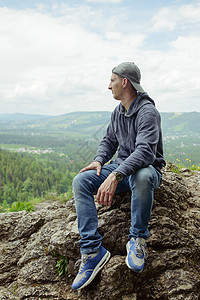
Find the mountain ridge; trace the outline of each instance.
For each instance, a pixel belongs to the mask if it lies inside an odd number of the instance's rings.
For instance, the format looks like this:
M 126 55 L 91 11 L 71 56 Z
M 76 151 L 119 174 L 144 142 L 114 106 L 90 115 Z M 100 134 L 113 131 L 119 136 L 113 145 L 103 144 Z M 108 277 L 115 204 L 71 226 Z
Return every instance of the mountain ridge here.
M 45 118 L 49 118 L 53 117 L 49 115 L 37 114 L 32 114 L 16 113 L 0 113 L 0 124 L 2 121 L 9 122 L 22 121 L 39 120 Z
M 7 128 L 15 128 L 15 127 L 28 130 L 29 129 L 34 130 L 52 131 L 75 132 L 88 134 L 92 134 L 99 129 L 109 123 L 111 112 L 107 111 L 77 111 L 55 116 L 31 114 L 23 114 L 19 113 L 11 114 L 0 114 L 0 129 Z M 200 112 L 185 112 L 181 113 L 165 112 L 161 112 L 161 118 L 163 133 L 164 135 L 169 134 L 200 134 Z

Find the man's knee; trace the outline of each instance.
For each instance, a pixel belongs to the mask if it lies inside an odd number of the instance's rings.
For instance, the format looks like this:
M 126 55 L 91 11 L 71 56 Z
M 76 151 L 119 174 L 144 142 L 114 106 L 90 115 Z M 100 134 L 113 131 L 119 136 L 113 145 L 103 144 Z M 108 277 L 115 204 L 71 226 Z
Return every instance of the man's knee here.
M 79 178 L 79 174 L 75 176 L 72 182 L 72 186 L 74 190 L 75 189 L 79 186 L 79 181 L 80 183 Z
M 80 173 L 76 175 L 73 180 L 72 185 L 73 189 L 78 189 L 85 183 L 83 182 L 87 182 L 87 175 L 86 177 L 84 173 Z
M 96 174 L 96 170 L 90 170 L 77 174 L 74 178 L 72 184 L 73 190 L 76 191 L 84 190 L 90 191 L 90 189 L 93 193 L 94 186 L 96 181 L 96 179 L 94 175 Z
M 135 175 L 135 182 L 138 184 L 153 183 L 153 173 L 150 167 L 146 167 L 148 168 L 143 168 L 137 171 Z

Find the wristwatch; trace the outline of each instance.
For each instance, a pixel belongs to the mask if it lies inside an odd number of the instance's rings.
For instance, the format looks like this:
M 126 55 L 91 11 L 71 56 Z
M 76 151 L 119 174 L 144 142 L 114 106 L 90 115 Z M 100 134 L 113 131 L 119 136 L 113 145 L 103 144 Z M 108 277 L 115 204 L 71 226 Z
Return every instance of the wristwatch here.
M 119 182 L 123 180 L 124 178 L 123 174 L 117 171 L 113 171 L 112 173 L 116 176 L 117 181 L 119 181 Z

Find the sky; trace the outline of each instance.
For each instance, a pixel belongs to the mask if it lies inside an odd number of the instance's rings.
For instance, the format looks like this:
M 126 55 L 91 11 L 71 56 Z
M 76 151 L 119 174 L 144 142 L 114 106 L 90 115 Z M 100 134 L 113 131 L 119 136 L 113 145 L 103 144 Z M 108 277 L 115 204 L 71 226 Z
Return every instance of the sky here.
M 21 113 L 55 115 L 60 115 L 77 111 L 111 111 L 120 103 L 114 99 L 108 87 L 113 67 L 124 61 L 133 61 L 140 69 L 142 75 L 141 84 L 145 91 L 155 100 L 156 106 L 160 112 L 181 112 L 200 111 L 200 1 L 194 0 L 124 0 L 48 0 L 0 0 L 0 113 Z

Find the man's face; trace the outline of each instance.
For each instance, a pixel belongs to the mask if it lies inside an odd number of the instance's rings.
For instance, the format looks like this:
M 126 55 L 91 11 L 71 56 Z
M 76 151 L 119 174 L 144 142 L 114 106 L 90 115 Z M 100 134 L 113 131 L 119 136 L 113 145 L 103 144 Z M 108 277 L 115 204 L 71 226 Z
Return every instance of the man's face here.
M 122 95 L 124 91 L 122 84 L 122 81 L 123 79 L 117 75 L 113 73 L 112 73 L 109 86 L 107 87 L 112 91 L 113 97 L 113 98 L 117 100 L 121 100 L 122 99 Z

